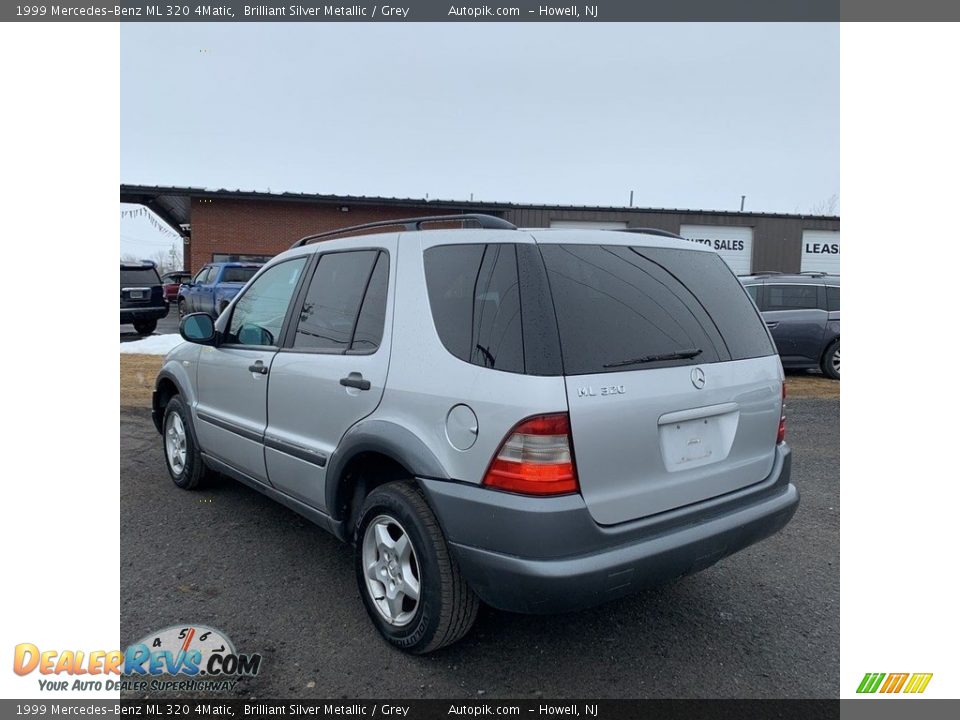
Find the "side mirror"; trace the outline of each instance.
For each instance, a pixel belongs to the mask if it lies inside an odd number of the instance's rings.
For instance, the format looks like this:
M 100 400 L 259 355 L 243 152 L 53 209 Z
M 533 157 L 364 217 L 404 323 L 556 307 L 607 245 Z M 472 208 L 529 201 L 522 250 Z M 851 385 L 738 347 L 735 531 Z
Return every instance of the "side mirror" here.
M 183 318 L 180 324 L 180 333 L 184 340 L 194 343 L 204 345 L 212 345 L 215 343 L 216 335 L 214 320 L 208 313 L 194 313 L 188 315 Z

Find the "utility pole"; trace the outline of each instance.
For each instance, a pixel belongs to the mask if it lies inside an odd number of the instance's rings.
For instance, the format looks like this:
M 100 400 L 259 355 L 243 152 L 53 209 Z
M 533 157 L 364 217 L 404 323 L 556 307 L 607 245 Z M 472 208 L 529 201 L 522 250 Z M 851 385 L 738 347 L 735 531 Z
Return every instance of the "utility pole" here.
M 744 212 L 745 199 L 746 195 L 741 195 L 740 212 Z
M 634 192 L 632 189 L 630 192 L 629 207 L 633 208 L 634 200 Z

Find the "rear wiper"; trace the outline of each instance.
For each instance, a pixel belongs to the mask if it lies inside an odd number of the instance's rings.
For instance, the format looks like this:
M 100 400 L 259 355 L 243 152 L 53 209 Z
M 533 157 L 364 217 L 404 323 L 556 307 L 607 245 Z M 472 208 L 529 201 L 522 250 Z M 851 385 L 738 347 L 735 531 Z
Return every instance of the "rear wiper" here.
M 692 348 L 690 349 L 677 351 L 673 352 L 643 356 L 635 358 L 612 363 L 604 364 L 603 368 L 619 367 L 654 362 L 682 359 L 688 359 L 693 358 L 701 354 L 702 350 L 698 348 Z

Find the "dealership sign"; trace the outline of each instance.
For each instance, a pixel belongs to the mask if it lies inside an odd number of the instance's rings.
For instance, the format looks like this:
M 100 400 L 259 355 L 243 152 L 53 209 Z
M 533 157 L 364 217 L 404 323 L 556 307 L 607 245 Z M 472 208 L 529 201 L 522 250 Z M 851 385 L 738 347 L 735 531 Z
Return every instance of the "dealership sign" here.
M 753 235 L 753 229 L 749 227 L 694 225 L 680 225 L 680 235 L 685 239 L 707 245 L 717 252 L 736 274 L 748 274 L 751 270 L 751 266 Z
M 801 261 L 801 272 L 825 272 L 833 274 L 840 274 L 840 231 L 804 230 L 802 238 Z

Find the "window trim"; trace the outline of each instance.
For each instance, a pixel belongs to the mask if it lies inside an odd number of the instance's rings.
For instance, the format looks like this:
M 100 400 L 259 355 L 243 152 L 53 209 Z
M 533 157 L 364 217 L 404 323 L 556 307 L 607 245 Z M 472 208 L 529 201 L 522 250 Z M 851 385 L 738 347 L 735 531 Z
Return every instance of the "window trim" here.
M 238 302 L 247 293 L 254 283 L 265 270 L 287 263 L 305 259 L 304 267 L 290 300 L 284 318 L 279 335 L 281 344 L 267 345 L 253 345 L 223 342 L 217 345 L 218 348 L 225 348 L 243 350 L 266 351 L 278 351 L 281 347 L 288 325 L 291 320 L 292 310 L 303 286 L 304 278 L 310 270 L 310 265 L 316 259 L 309 256 L 297 255 L 270 265 L 266 265 L 259 269 L 257 274 L 244 286 L 230 305 L 231 309 L 224 322 L 221 337 L 225 338 Z
M 278 351 L 299 354 L 369 356 L 375 355 L 383 346 L 383 340 L 387 327 L 387 314 L 385 313 L 383 333 L 380 344 L 374 351 L 362 350 L 352 351 L 349 347 L 342 350 L 336 350 L 320 348 L 294 347 L 296 328 L 292 321 L 293 315 L 298 314 L 305 301 L 306 295 L 321 261 L 324 256 L 352 252 L 375 252 L 384 253 L 387 257 L 387 308 L 390 304 L 390 272 L 392 265 L 389 249 L 381 246 L 360 246 L 347 248 L 327 250 L 319 250 L 313 253 L 312 266 L 308 268 L 309 279 L 305 281 L 294 298 L 295 302 L 290 308 L 297 308 L 296 313 L 291 312 L 286 319 L 289 324 L 281 335 Z M 376 257 L 371 266 L 353 325 L 351 337 L 351 345 L 356 327 L 377 261 Z

